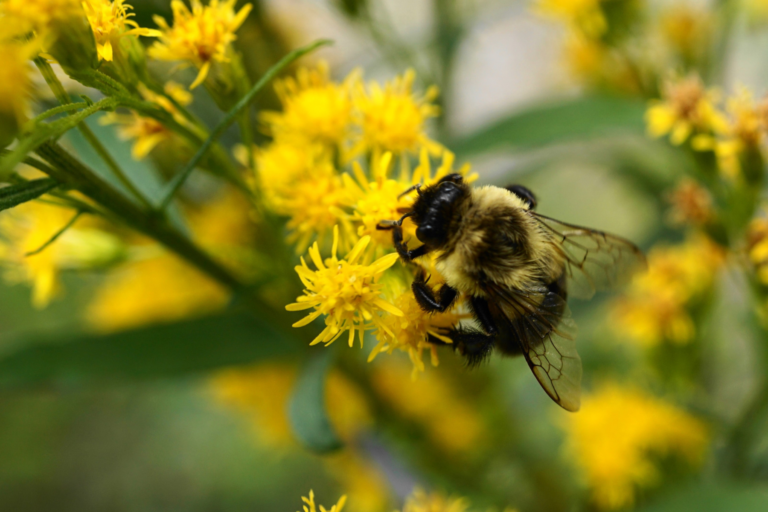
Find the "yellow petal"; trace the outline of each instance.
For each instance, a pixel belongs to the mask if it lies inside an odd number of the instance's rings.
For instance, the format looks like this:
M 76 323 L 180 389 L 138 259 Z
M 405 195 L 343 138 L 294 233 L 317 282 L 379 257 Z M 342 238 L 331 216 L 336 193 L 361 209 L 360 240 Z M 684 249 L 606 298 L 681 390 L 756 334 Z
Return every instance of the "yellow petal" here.
M 317 310 L 293 324 L 292 327 L 297 328 L 302 327 L 307 325 L 313 321 L 320 316 L 322 312 L 319 310 Z
M 197 76 L 193 83 L 190 86 L 190 90 L 194 89 L 202 83 L 206 78 L 209 71 L 211 64 L 210 60 L 201 67 Z

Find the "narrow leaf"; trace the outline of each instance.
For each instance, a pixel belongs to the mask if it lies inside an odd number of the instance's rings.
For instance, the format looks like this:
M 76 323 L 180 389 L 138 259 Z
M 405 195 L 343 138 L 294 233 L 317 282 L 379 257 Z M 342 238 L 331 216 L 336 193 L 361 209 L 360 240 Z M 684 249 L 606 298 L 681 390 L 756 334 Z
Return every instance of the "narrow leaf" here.
M 332 350 L 324 349 L 305 366 L 293 392 L 289 406 L 289 417 L 292 428 L 296 436 L 308 449 L 320 453 L 325 453 L 337 450 L 343 446 L 329 421 L 325 406 L 325 382 L 333 354 Z
M 465 156 L 498 149 L 517 150 L 528 150 L 550 144 L 570 142 L 592 138 L 625 134 L 643 135 L 644 131 L 644 114 L 646 106 L 644 102 L 632 99 L 615 97 L 586 97 L 556 103 L 532 107 L 514 114 L 449 145 L 458 155 Z
M 58 186 L 58 182 L 50 178 L 42 178 L 0 188 L 0 211 L 11 208 L 34 199 L 50 191 Z

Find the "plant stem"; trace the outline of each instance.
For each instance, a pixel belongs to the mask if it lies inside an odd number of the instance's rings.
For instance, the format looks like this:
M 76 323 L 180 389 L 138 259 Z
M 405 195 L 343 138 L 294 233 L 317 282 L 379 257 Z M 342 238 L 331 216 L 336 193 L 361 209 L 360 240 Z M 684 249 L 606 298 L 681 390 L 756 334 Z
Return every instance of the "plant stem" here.
M 51 165 L 51 177 L 79 191 L 136 229 L 156 240 L 217 281 L 234 291 L 240 291 L 246 287 L 228 270 L 215 261 L 185 236 L 169 225 L 166 220 L 158 217 L 142 209 L 113 188 L 93 171 L 73 157 L 57 144 L 52 142 L 47 142 L 38 147 L 38 154 Z

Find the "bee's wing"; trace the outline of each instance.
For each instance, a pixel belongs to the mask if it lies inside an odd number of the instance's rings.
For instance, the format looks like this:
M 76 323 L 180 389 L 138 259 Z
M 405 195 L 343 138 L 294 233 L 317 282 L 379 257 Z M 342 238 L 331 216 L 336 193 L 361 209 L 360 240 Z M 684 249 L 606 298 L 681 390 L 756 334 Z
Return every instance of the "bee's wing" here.
M 577 411 L 580 406 L 582 367 L 581 359 L 577 352 L 575 342 L 576 328 L 564 299 L 559 295 L 545 288 L 538 288 L 530 290 L 518 290 L 491 285 L 487 289 L 489 302 L 505 324 L 501 329 L 502 335 L 515 338 L 512 342 L 518 342 L 526 361 L 542 387 L 555 402 L 568 411 Z
M 595 291 L 614 289 L 625 284 L 634 273 L 646 267 L 645 258 L 640 249 L 626 239 L 597 230 L 569 224 L 532 212 L 540 226 L 562 253 L 566 262 L 565 270 L 569 280 L 568 293 L 573 296 L 586 299 L 591 298 Z

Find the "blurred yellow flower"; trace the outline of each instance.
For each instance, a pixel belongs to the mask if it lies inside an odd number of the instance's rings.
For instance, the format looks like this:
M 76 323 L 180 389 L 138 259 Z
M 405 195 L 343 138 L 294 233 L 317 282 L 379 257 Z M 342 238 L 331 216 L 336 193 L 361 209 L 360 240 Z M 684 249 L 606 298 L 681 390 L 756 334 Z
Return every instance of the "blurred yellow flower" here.
M 337 481 L 340 488 L 344 489 L 350 506 L 354 512 L 382 512 L 390 510 L 391 492 L 386 478 L 378 468 L 376 462 L 368 460 L 356 453 L 353 448 L 328 458 L 326 464 L 330 474 Z
M 287 311 L 301 311 L 314 308 L 314 311 L 301 320 L 293 324 L 293 328 L 307 325 L 320 316 L 325 315 L 325 328 L 310 344 L 324 343 L 327 347 L 346 331 L 349 330 L 349 347 L 353 346 L 355 332 L 359 332 L 359 339 L 362 347 L 364 331 L 375 327 L 386 330 L 379 312 L 383 312 L 398 316 L 404 315 L 401 311 L 381 297 L 381 286 L 378 282 L 381 275 L 397 261 L 399 257 L 396 252 L 385 256 L 368 265 L 358 263 L 371 238 L 366 236 L 359 240 L 343 260 L 337 259 L 338 235 L 338 228 L 335 226 L 332 255 L 324 264 L 317 242 L 310 248 L 309 254 L 317 270 L 310 270 L 303 257 L 296 271 L 306 288 L 303 295 L 298 298 L 297 302 L 286 306 Z
M 140 115 L 136 110 L 131 110 L 129 114 L 120 114 L 116 112 L 108 112 L 99 119 L 99 123 L 103 125 L 116 124 L 118 135 L 125 140 L 135 140 L 132 147 L 132 155 L 134 159 L 141 160 L 160 144 L 177 139 L 177 135 L 164 124 L 156 119 Z M 172 115 L 177 122 L 194 129 L 189 122 L 167 98 L 148 89 L 142 85 L 139 85 L 139 91 L 146 100 L 155 103 Z M 191 103 L 193 97 L 177 83 L 170 81 L 164 85 L 165 92 L 181 105 L 185 106 Z
M 653 346 L 665 340 L 677 343 L 684 343 L 692 340 L 695 334 L 695 328 L 687 309 L 691 300 L 703 294 L 713 286 L 717 272 L 724 261 L 724 250 L 704 235 L 690 237 L 683 245 L 653 248 L 648 255 L 648 271 L 635 277 L 625 295 L 616 301 L 611 318 L 618 333 L 643 346 Z
M 713 91 L 706 91 L 700 79 L 696 76 L 690 76 L 686 78 L 667 81 L 662 88 L 662 100 L 652 102 L 646 113 L 646 122 L 649 135 L 653 137 L 660 137 L 669 134 L 671 142 L 676 145 L 684 143 L 691 135 L 721 133 L 728 127 L 725 117 L 715 106 L 719 95 Z
M 283 112 L 269 111 L 260 114 L 261 121 L 266 125 L 267 131 L 277 139 L 287 139 L 299 144 L 319 143 L 330 148 L 339 147 L 345 142 L 349 134 L 352 111 L 351 86 L 358 78 L 358 72 L 352 72 L 342 84 L 336 84 L 329 79 L 328 65 L 324 62 L 320 62 L 315 69 L 307 68 L 299 68 L 295 79 L 290 77 L 275 82 L 275 90 L 283 106 Z
M 304 512 L 318 512 L 314 500 L 314 492 L 310 490 L 308 498 L 302 496 L 302 500 L 305 504 L 303 507 Z M 342 496 L 335 505 L 328 509 L 327 509 L 321 505 L 319 508 L 319 512 L 341 512 L 343 508 L 346 501 L 346 496 Z
M 437 372 L 431 372 L 420 375 L 418 381 L 411 378 L 413 371 L 406 365 L 391 358 L 377 363 L 372 367 L 372 383 L 377 395 L 401 417 L 419 424 L 426 430 L 428 439 L 441 448 L 453 454 L 476 455 L 486 447 L 487 429 L 473 401 L 461 394 L 452 380 Z
M 601 6 L 602 0 L 537 0 L 535 4 L 536 11 L 542 15 L 560 20 L 571 29 L 581 33 L 591 39 L 597 39 L 607 31 L 608 25 Z
M 32 89 L 32 82 L 30 76 L 30 65 L 29 61 L 35 53 L 34 46 L 30 44 L 21 44 L 11 41 L 0 41 L 0 53 L 3 57 L 3 63 L 0 67 L 0 148 L 5 147 L 16 134 L 27 118 Z
M 438 115 L 440 109 L 431 102 L 438 96 L 437 86 L 430 86 L 424 95 L 418 96 L 412 91 L 416 73 L 409 69 L 405 74 L 396 78 L 382 86 L 373 80 L 366 87 L 361 81 L 356 84 L 353 95 L 356 122 L 361 130 L 360 138 L 351 151 L 351 155 L 356 155 L 366 151 L 372 151 L 375 159 L 383 153 L 388 151 L 397 154 L 408 152 L 417 152 L 424 146 L 433 154 L 442 151 L 442 146 L 428 137 L 425 130 L 427 120 Z
M 37 201 L 31 201 L 0 213 L 0 257 L 7 267 L 5 278 L 12 282 L 27 282 L 32 285 L 32 304 L 39 309 L 45 307 L 60 290 L 60 270 L 98 267 L 117 261 L 124 256 L 124 246 L 116 237 L 100 230 L 73 226 L 78 223 L 82 226 L 82 222 L 78 221 L 61 234 L 53 243 L 39 250 L 72 221 L 77 213 L 70 209 Z
M 655 461 L 659 456 L 678 455 L 693 465 L 700 462 L 708 443 L 708 431 L 703 423 L 683 410 L 634 388 L 609 382 L 583 398 L 581 411 L 577 414 L 563 415 L 561 424 L 567 434 L 566 445 L 567 453 L 581 470 L 597 507 L 604 510 L 614 510 L 630 506 L 633 502 L 636 487 L 646 488 L 658 483 L 661 476 Z
M 166 20 L 160 16 L 155 15 L 153 19 L 160 29 L 159 39 L 149 50 L 149 56 L 159 60 L 174 61 L 187 61 L 198 68 L 198 75 L 190 86 L 190 90 L 200 85 L 206 78 L 214 62 L 225 63 L 231 61 L 228 54 L 232 42 L 236 39 L 235 32 L 243 23 L 252 8 L 251 4 L 246 4 L 236 13 L 234 7 L 238 0 L 210 0 L 209 6 L 203 6 L 200 0 L 191 0 L 192 12 L 182 0 L 172 0 L 171 5 L 173 12 L 173 25 L 169 26 Z
M 689 62 L 698 56 L 706 46 L 707 39 L 711 34 L 713 26 L 711 15 L 706 10 L 697 8 L 685 3 L 672 5 L 663 12 L 659 21 L 659 26 L 664 39 L 685 61 Z
M 448 498 L 438 493 L 427 493 L 423 490 L 418 488 L 413 491 L 412 495 L 408 497 L 403 508 L 403 512 L 466 512 L 469 506 L 468 502 L 463 498 Z
M 146 247 L 147 256 L 127 263 L 110 273 L 95 294 L 86 312 L 86 320 L 99 331 L 114 331 L 131 328 L 153 323 L 170 322 L 214 311 L 224 307 L 229 299 L 229 291 L 174 255 L 162 253 L 160 248 Z
M 127 35 L 146 36 L 160 36 L 160 31 L 144 28 L 140 28 L 137 23 L 129 19 L 134 13 L 127 12 L 133 7 L 122 2 L 125 0 L 83 0 L 82 4 L 89 22 L 93 31 L 96 42 L 98 55 L 100 60 L 113 61 L 113 48 L 118 42 L 119 38 Z
M 51 27 L 71 18 L 81 16 L 83 12 L 80 1 L 76 0 L 3 0 L 0 4 L 0 20 L 6 33 L 3 34 L 9 38 L 22 35 L 31 32 L 35 32 L 40 36 L 46 36 L 48 31 Z
M 740 156 L 746 151 L 761 151 L 760 146 L 766 134 L 766 109 L 768 105 L 765 100 L 757 105 L 754 101 L 751 93 L 746 87 L 740 87 L 734 95 L 727 100 L 727 111 L 729 115 L 727 123 L 717 135 L 698 135 L 692 142 L 694 149 L 701 151 L 713 151 L 717 157 L 719 169 L 727 178 L 736 179 L 741 173 L 741 161 Z

